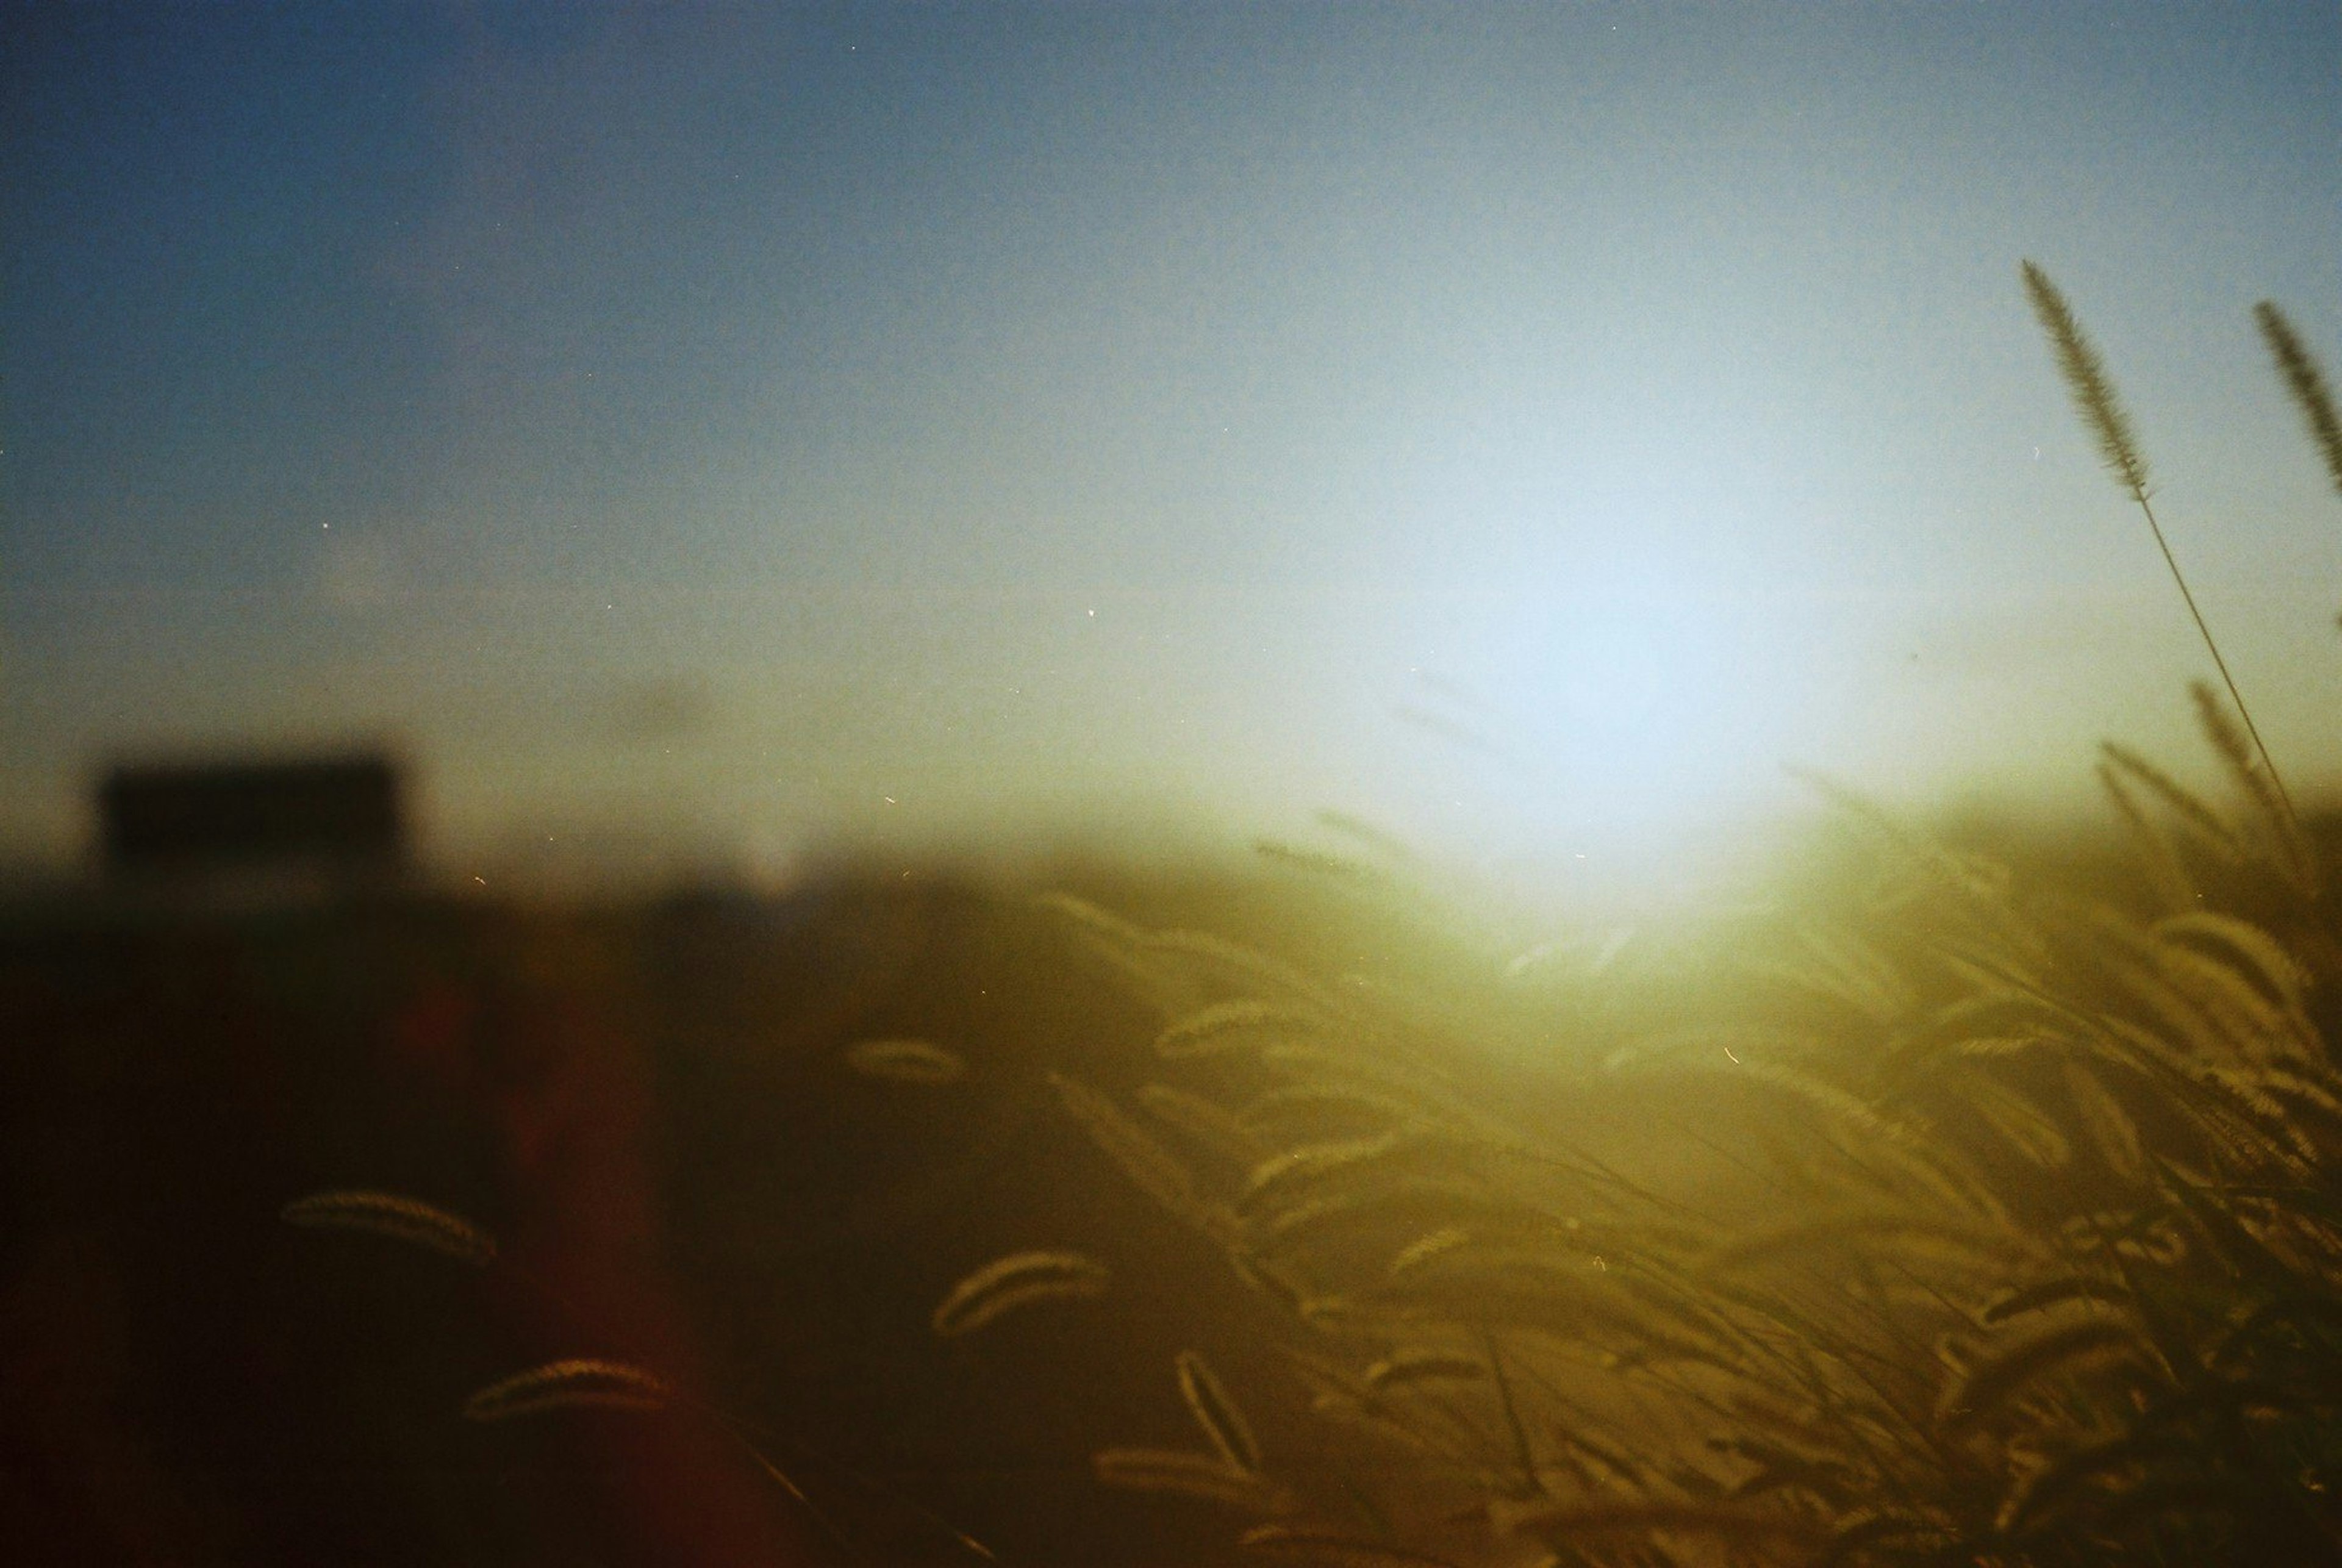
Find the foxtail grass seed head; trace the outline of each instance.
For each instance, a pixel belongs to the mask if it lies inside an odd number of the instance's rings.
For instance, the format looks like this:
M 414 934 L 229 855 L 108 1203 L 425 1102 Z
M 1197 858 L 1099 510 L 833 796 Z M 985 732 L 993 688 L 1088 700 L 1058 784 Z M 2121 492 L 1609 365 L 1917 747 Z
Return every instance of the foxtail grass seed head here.
M 2093 1316 L 2034 1332 L 1995 1347 L 1943 1393 L 1937 1414 L 1947 1428 L 1960 1431 L 1999 1415 L 2012 1397 L 2033 1383 L 2051 1375 L 2126 1356 L 2150 1362 L 2154 1354 L 2137 1327 L 2119 1316 Z
M 1170 1059 L 1241 1049 L 1279 1036 L 1313 1034 L 1322 1025 L 1318 1015 L 1311 1010 L 1246 998 L 1210 1004 L 1173 1022 L 1156 1037 L 1156 1051 Z
M 2337 418 L 2334 399 L 2320 367 L 2278 306 L 2267 300 L 2255 306 L 2255 316 L 2288 393 L 2303 416 L 2312 440 L 2324 461 L 2337 493 L 2342 494 L 2342 418 Z
M 1378 1389 L 1397 1388 L 1423 1383 L 1483 1382 L 1487 1376 L 1486 1367 L 1479 1357 L 1452 1351 L 1421 1350 L 1396 1352 L 1366 1366 L 1362 1377 L 1369 1386 Z
M 856 1043 L 845 1052 L 846 1064 L 856 1072 L 869 1077 L 917 1085 L 937 1085 L 955 1082 L 966 1075 L 966 1063 L 956 1053 L 926 1041 L 911 1039 L 875 1039 Z
M 2101 460 L 2127 492 L 2144 503 L 2150 489 L 2148 469 L 2133 434 L 2128 418 L 2097 348 L 2077 320 L 2061 292 L 2038 265 L 2027 259 L 2022 265 L 2023 281 L 2037 316 L 2051 342 L 2061 376 L 2099 451 Z
M 1262 1463 L 1260 1450 L 1248 1423 L 1199 1351 L 1185 1350 L 1176 1358 L 1177 1381 L 1182 1397 L 1200 1429 L 1229 1466 L 1246 1473 L 1258 1473 Z
M 363 1231 L 416 1244 L 480 1267 L 494 1261 L 497 1251 L 495 1241 L 484 1229 L 444 1209 L 403 1195 L 370 1190 L 332 1190 L 311 1194 L 285 1204 L 279 1213 L 285 1223 L 301 1227 Z
M 930 1322 L 936 1333 L 949 1338 L 975 1332 L 1016 1308 L 1039 1301 L 1102 1295 L 1112 1279 L 1108 1268 L 1081 1253 L 1061 1250 L 1030 1250 L 1000 1258 L 961 1279 L 935 1309 Z
M 643 1369 L 616 1361 L 578 1358 L 555 1361 L 498 1381 L 475 1393 L 464 1404 L 462 1413 L 467 1421 L 492 1423 L 566 1408 L 599 1408 L 645 1411 L 663 1409 L 676 1402 L 676 1393 L 669 1383 Z

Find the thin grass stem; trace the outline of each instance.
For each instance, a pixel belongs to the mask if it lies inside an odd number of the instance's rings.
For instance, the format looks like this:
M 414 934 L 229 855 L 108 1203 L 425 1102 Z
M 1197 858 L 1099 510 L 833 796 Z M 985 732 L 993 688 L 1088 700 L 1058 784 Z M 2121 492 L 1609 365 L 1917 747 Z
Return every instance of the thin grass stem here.
M 2105 465 L 2140 509 L 2191 616 L 2297 832 L 2299 824 L 2292 799 L 2170 548 L 2151 505 L 2148 470 L 2117 393 L 2097 349 L 2057 286 L 2037 265 L 2027 259 L 2020 270 L 2032 305 L 2053 346 L 2059 370 L 2085 424 L 2094 436 Z M 2272 317 L 2284 334 L 2270 340 L 2297 399 L 2324 391 L 2315 366 L 2274 307 L 2264 307 L 2263 330 L 2269 334 Z M 2333 416 L 2330 402 L 2313 399 L 2304 405 L 2314 411 L 2321 406 L 2329 422 Z M 2294 372 L 2297 364 L 2307 373 L 2307 382 Z

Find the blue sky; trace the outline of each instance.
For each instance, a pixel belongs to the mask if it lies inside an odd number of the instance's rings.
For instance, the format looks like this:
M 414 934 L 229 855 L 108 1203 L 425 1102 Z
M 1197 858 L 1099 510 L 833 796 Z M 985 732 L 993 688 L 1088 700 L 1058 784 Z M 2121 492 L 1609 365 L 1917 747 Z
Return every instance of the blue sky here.
M 2114 365 L 2161 479 L 2165 522 L 2283 765 L 2307 781 L 2333 774 L 2342 519 L 2250 331 L 2253 301 L 2277 297 L 2332 367 L 2342 350 L 2342 8 L 2302 6 L 11 6 L 0 325 L 0 827 L 24 854 L 72 854 L 90 772 L 111 757 L 391 740 L 419 769 L 438 859 L 451 869 L 644 841 L 772 863 L 826 843 L 916 847 L 1098 825 L 1285 834 L 1330 804 L 1467 857 L 1634 862 L 1796 802 L 1787 760 L 1897 800 L 2070 797 L 2106 734 L 2191 763 L 2183 684 L 2206 665 L 2159 560 L 2074 428 L 2015 280 L 2026 255 L 2060 279 Z

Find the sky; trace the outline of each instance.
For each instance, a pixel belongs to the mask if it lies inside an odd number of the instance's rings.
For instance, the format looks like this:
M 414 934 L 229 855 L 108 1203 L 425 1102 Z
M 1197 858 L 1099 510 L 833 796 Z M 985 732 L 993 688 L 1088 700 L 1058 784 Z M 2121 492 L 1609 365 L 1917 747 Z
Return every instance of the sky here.
M 390 745 L 415 777 L 427 858 L 452 875 L 681 855 L 774 874 L 840 847 L 881 857 L 1109 834 L 1127 844 L 1314 838 L 1313 811 L 1339 810 L 1464 864 L 1636 884 L 1812 806 L 1790 764 L 1909 810 L 1966 798 L 2077 801 L 2105 736 L 2207 780 L 2184 690 L 2211 668 L 2153 543 L 2077 428 L 2017 282 L 2022 257 L 2049 269 L 2107 355 L 2157 474 L 2158 514 L 2282 770 L 2312 797 L 2342 774 L 2342 509 L 2267 363 L 2249 310 L 2274 297 L 2332 371 L 2342 352 L 2342 5 L 34 5 L 14 2 L 0 86 L 0 845 L 14 858 L 67 862 L 89 842 L 91 782 L 117 761 Z

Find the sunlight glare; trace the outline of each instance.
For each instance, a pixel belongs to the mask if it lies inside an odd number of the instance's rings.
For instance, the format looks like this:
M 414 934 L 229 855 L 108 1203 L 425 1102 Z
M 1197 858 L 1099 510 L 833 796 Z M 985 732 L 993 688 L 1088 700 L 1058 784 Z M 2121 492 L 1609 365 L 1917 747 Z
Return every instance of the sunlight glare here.
M 1488 696 L 1483 726 L 1509 764 L 1517 824 L 1485 825 L 1602 881 L 1653 894 L 1661 885 L 1698 886 L 1790 793 L 1780 764 L 1796 747 L 1789 729 L 1803 689 L 1786 644 L 1716 594 L 1645 590 L 1540 597 L 1490 626 L 1483 663 L 1465 684 Z

